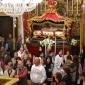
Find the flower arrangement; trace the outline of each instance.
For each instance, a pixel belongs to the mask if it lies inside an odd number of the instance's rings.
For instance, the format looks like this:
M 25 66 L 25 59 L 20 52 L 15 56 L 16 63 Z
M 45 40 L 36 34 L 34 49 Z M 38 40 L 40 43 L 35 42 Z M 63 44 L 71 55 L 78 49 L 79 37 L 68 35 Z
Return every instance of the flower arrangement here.
M 74 39 L 71 40 L 71 45 L 76 46 L 78 41 Z
M 47 38 L 48 39 L 45 39 L 41 41 L 40 40 L 40 45 L 43 46 L 51 46 L 56 42 L 51 39 Z

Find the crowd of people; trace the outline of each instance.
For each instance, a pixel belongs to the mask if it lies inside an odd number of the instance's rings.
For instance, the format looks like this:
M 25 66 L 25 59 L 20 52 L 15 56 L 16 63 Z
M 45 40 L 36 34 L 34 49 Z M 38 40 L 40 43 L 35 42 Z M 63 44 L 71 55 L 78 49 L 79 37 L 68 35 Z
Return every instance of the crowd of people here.
M 40 46 L 40 48 L 39 52 L 34 55 L 30 55 L 32 54 L 22 45 L 21 44 L 20 46 L 18 42 L 18 49 L 16 50 L 12 50 L 12 48 L 13 44 L 12 39 L 10 34 L 9 37 L 6 41 L 3 37 L 0 36 L 0 76 L 11 77 L 11 78 L 16 77 L 14 78 L 19 78 L 19 80 L 18 85 L 28 85 L 27 82 L 27 80 L 31 80 L 32 81 L 32 85 L 43 85 L 43 83 L 46 83 L 46 85 L 85 85 L 85 67 L 84 63 L 81 62 L 82 60 L 80 55 L 71 55 L 69 50 L 67 51 L 65 55 L 63 55 L 63 51 L 61 48 L 59 51 L 55 56 L 53 52 L 52 54 L 51 48 L 50 51 L 48 48 L 47 53 L 45 56 L 44 52 Z M 85 56 L 85 55 L 81 55 L 84 56 Z

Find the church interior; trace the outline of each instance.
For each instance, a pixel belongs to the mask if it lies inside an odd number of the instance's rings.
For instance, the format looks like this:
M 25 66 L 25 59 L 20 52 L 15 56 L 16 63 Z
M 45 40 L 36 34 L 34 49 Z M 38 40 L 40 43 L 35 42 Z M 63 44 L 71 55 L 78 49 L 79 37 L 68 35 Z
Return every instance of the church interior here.
M 0 85 L 85 85 L 85 0 L 12 0 L 0 0 Z

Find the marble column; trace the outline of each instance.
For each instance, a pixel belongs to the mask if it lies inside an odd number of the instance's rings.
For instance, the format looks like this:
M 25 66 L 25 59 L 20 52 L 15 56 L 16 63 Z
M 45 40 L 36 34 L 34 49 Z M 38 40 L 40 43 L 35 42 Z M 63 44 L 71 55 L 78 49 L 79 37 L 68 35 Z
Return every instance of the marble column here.
M 21 36 L 22 38 L 22 44 L 24 44 L 24 31 L 23 20 L 23 16 L 18 16 L 18 36 Z
M 83 39 L 84 39 L 83 36 L 84 38 L 83 33 L 83 21 L 81 19 L 80 24 L 80 53 L 82 52 L 83 46 L 83 42 L 84 44 Z

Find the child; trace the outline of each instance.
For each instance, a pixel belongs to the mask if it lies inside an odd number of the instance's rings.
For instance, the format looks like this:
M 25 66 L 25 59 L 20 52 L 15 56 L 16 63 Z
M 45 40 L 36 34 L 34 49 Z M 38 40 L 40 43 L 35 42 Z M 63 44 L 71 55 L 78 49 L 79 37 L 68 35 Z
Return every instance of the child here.
M 55 77 L 56 85 L 63 85 L 62 82 L 62 76 L 60 72 L 57 72 Z
M 85 69 L 84 67 L 82 74 L 83 85 L 85 85 Z

